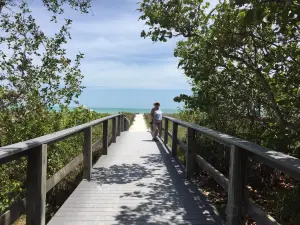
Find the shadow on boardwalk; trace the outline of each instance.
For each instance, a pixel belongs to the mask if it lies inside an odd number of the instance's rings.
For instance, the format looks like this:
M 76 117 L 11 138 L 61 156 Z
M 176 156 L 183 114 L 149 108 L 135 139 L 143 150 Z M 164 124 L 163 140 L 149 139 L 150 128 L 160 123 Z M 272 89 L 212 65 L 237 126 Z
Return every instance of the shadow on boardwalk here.
M 157 144 L 160 154 L 150 154 L 139 157 L 143 163 L 114 165 L 108 168 L 94 168 L 93 180 L 100 184 L 133 184 L 136 190 L 130 191 L 125 191 L 120 195 L 119 199 L 129 199 L 136 203 L 135 205 L 129 204 L 125 204 L 121 205 L 121 209 L 116 216 L 115 221 L 119 224 L 130 224 L 134 225 L 141 224 L 159 224 L 163 225 L 176 224 L 200 224 L 204 225 L 213 224 L 222 224 L 214 209 L 210 203 L 205 197 L 195 186 L 184 179 L 182 167 L 170 157 L 163 145 L 159 141 Z
M 101 168 L 94 168 L 92 173 L 93 181 L 101 185 L 104 184 L 125 184 L 134 182 L 146 177 L 150 176 L 151 172 L 151 170 L 146 168 L 145 166 L 142 166 L 138 164 L 124 164 L 126 163 L 119 165 L 114 165 L 107 168 L 99 167 Z

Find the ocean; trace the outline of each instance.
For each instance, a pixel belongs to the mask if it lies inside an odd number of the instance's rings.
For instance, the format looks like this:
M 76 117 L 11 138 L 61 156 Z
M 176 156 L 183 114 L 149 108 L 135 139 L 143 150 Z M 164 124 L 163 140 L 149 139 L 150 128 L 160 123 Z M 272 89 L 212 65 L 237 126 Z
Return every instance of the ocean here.
M 97 112 L 114 114 L 120 112 L 145 113 L 150 112 L 154 102 L 158 101 L 161 105 L 161 110 L 165 113 L 169 114 L 179 112 L 179 108 L 183 108 L 185 104 L 181 103 L 174 102 L 174 97 L 184 94 L 189 95 L 189 90 L 163 90 L 155 89 L 157 90 L 127 89 L 103 89 L 95 87 L 87 87 L 79 97 L 78 100 L 80 105 L 84 105 L 88 108 L 93 110 Z M 70 107 L 71 108 L 75 106 L 73 103 Z
M 152 108 L 147 109 L 135 108 L 88 108 L 97 112 L 102 113 L 116 113 L 123 112 L 140 113 L 150 113 L 151 109 Z M 163 109 L 162 107 L 161 111 L 164 113 L 177 113 L 180 111 L 177 109 Z
M 86 107 L 88 108 L 95 111 L 96 112 L 102 113 L 106 113 L 115 114 L 121 112 L 141 113 L 150 113 L 151 109 L 152 108 L 147 109 L 139 108 L 102 108 Z M 165 109 L 161 108 L 161 111 L 164 113 L 178 113 L 179 111 L 179 109 Z M 59 110 L 59 107 L 54 107 L 55 110 Z M 75 107 L 69 107 L 71 109 Z

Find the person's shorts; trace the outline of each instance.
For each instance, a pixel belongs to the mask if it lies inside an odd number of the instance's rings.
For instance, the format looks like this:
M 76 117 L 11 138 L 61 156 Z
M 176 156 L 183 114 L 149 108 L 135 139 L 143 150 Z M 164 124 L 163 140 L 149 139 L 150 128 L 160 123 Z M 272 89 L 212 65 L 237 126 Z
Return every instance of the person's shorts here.
M 161 121 L 156 121 L 152 124 L 156 125 L 154 126 L 158 128 L 161 126 Z

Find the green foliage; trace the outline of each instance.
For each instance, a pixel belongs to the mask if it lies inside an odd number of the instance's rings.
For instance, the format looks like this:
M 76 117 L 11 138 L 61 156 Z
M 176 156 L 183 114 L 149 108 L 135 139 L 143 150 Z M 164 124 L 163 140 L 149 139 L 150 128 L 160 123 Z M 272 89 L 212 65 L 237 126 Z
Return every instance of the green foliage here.
M 186 143 L 186 141 L 187 129 L 183 127 L 179 126 L 178 127 L 177 138 L 183 142 Z M 182 149 L 177 145 L 177 156 L 180 161 L 184 164 L 185 162 L 185 151 Z M 150 128 L 150 123 L 152 120 L 152 118 L 150 114 L 144 114 L 144 118 L 146 122 L 147 127 Z M 176 113 L 172 113 L 174 114 L 164 114 L 164 115 L 178 119 L 182 119 L 180 118 L 180 114 Z M 168 130 L 171 134 L 172 132 L 172 127 L 173 123 L 170 121 L 168 121 Z M 171 150 L 172 147 L 172 137 L 171 139 L 168 135 L 168 145 Z M 163 120 L 163 127 L 165 126 L 165 122 Z M 161 137 L 164 138 L 164 136 Z
M 210 11 L 205 10 L 208 6 L 206 2 L 195 0 L 145 0 L 140 3 L 139 10 L 142 14 L 140 18 L 149 27 L 148 31 L 142 31 L 141 37 L 148 37 L 155 41 L 166 41 L 167 37 L 182 36 L 174 51 L 174 55 L 179 58 L 179 66 L 188 78 L 192 87 L 192 95 L 179 95 L 174 100 L 178 102 L 184 102 L 187 111 L 180 114 L 182 119 L 192 122 L 255 142 L 266 147 L 300 157 L 299 153 L 300 139 L 300 52 L 299 43 L 300 39 L 298 14 L 300 7 L 298 1 L 265 1 L 261 0 L 231 1 L 221 1 Z M 274 186 L 282 175 L 256 162 L 252 162 L 251 168 L 256 170 L 250 180 L 252 184 L 262 188 L 264 194 L 268 195 Z M 211 163 L 222 172 L 226 173 L 228 164 L 228 156 L 225 149 L 208 140 L 200 139 L 201 145 L 206 147 L 201 153 Z M 286 215 L 281 208 L 275 215 L 283 223 L 287 224 L 294 220 Z M 289 199 L 280 205 L 290 205 L 291 215 L 296 217 L 297 211 Z M 298 198 L 297 192 L 293 192 L 293 197 Z M 282 218 L 277 214 L 283 213 Z
M 132 125 L 135 118 L 135 114 L 130 112 L 122 112 L 122 114 L 124 114 L 126 118 L 130 121 L 129 127 Z
M 88 122 L 103 117 L 108 116 L 108 114 L 97 113 L 81 107 L 70 110 L 67 108 L 63 108 L 59 111 L 45 111 L 45 116 L 42 122 L 33 118 L 30 122 L 31 126 L 39 129 L 33 133 L 34 129 L 28 131 L 24 133 L 6 133 L 6 135 L 2 135 L 3 140 L 12 140 L 9 142 L 13 143 L 44 135 Z M 22 158 L 0 166 L 0 215 L 14 203 L 25 197 L 26 189 L 26 174 L 27 162 L 26 158 Z M 82 153 L 83 139 L 83 134 L 79 133 L 72 136 L 65 140 L 48 146 L 47 179 L 51 177 L 73 159 Z M 47 199 L 49 202 L 47 213 L 49 214 L 53 214 L 53 210 L 56 210 L 58 202 L 64 203 L 62 201 L 53 199 L 57 197 L 66 199 L 67 195 L 73 190 L 69 186 L 73 186 L 77 183 L 74 176 L 61 184 L 52 192 L 53 196 L 49 195 Z M 93 126 L 93 143 L 102 138 L 102 125 Z M 14 124 L 12 123 L 10 128 L 5 128 L 14 131 L 19 129 L 28 127 L 28 120 L 27 123 L 21 124 Z M 131 113 L 124 113 L 130 121 L 133 121 L 135 115 Z M 109 140 L 111 137 L 112 127 L 111 120 L 109 123 Z M 80 169 L 74 174 L 77 175 L 80 173 Z
M 18 7 L 18 12 L 12 12 L 10 11 L 1 13 L 0 28 L 4 33 L 0 38 L 0 44 L 3 50 L 0 50 L 0 67 L 1 71 L 0 80 L 0 93 L 1 97 L 0 106 L 1 111 L 7 108 L 27 108 L 30 112 L 42 107 L 52 107 L 56 104 L 63 104 L 68 105 L 74 97 L 78 97 L 83 87 L 81 83 L 83 76 L 79 68 L 81 59 L 83 58 L 83 54 L 78 54 L 73 61 L 66 57 L 66 50 L 63 46 L 70 37 L 69 29 L 72 21 L 65 18 L 65 23 L 58 32 L 52 37 L 47 37 L 42 30 L 36 23 L 27 4 L 23 1 Z
M 278 195 L 278 201 L 276 205 L 275 206 L 275 211 L 276 215 L 280 216 L 281 221 L 282 220 L 286 220 L 286 218 L 293 218 L 292 224 L 299 224 L 300 222 L 299 204 L 298 203 L 300 200 L 300 188 L 298 184 L 297 186 L 290 190 L 291 191 L 282 190 L 277 193 Z
M 150 123 L 152 120 L 151 115 L 147 113 L 145 113 L 144 116 L 144 118 L 147 128 L 150 128 Z
M 290 24 L 288 29 L 282 29 L 283 20 L 279 5 L 275 3 L 267 3 L 260 5 L 254 5 L 251 9 L 245 8 L 233 7 L 225 2 L 219 4 L 209 13 L 205 13 L 203 9 L 208 6 L 201 1 L 166 1 L 155 0 L 142 2 L 140 10 L 143 14 L 141 18 L 150 26 L 148 33 L 143 32 L 144 36 L 157 40 L 164 37 L 165 29 L 169 32 L 177 31 L 180 25 L 183 29 L 187 23 L 191 24 L 190 36 L 184 31 L 177 33 L 188 38 L 178 42 L 174 54 L 181 59 L 179 65 L 190 79 L 192 87 L 193 95 L 189 96 L 181 95 L 174 100 L 185 102 L 187 108 L 201 111 L 217 123 L 232 120 L 245 120 L 262 128 L 258 135 L 262 135 L 268 129 L 273 135 L 287 137 L 286 143 L 295 143 L 299 142 L 300 115 L 298 111 L 300 105 L 299 98 L 300 94 L 299 90 L 300 80 L 298 75 L 299 65 L 299 32 L 297 23 L 294 23 L 294 13 L 287 15 L 285 24 Z M 196 13 L 197 20 L 189 18 L 188 14 L 194 12 L 196 8 L 201 10 Z M 287 9 L 297 10 L 299 6 L 295 3 L 291 3 Z M 176 14 L 160 13 L 164 10 L 170 12 L 177 9 Z M 154 35 L 153 30 L 158 31 Z
M 63 5 L 64 7 L 67 3 L 73 9 L 77 10 L 83 13 L 88 13 L 88 11 L 91 6 L 90 4 L 91 0 L 41 0 L 41 1 L 47 9 L 47 10 L 56 14 L 60 14 L 64 13 L 64 10 Z M 1 0 L 0 3 L 0 12 L 4 9 L 9 8 L 15 6 L 21 2 L 17 0 Z M 23 2 L 27 2 L 25 1 L 23 0 Z
M 0 1 L 6 4 L 0 5 L 0 27 L 1 31 L 0 42 L 0 123 L 0 146 L 6 145 L 39 136 L 50 132 L 54 127 L 59 129 L 61 121 L 60 119 L 64 117 L 63 113 L 55 113 L 49 114 L 48 110 L 56 105 L 60 105 L 62 109 L 69 105 L 73 100 L 79 96 L 83 88 L 81 84 L 83 76 L 80 70 L 80 60 L 84 57 L 80 52 L 73 61 L 66 57 L 66 50 L 63 46 L 70 37 L 69 29 L 72 21 L 65 18 L 65 23 L 58 32 L 49 37 L 47 37 L 32 15 L 26 1 Z M 78 9 L 83 13 L 87 12 L 89 5 L 89 0 L 80 1 L 76 0 L 51 0 L 49 1 L 43 1 L 48 10 L 56 14 L 63 13 L 63 5 L 68 2 L 73 8 Z M 50 115 L 54 124 L 45 123 Z M 57 22 L 54 15 L 51 22 Z M 55 121 L 52 117 L 56 117 Z
M 5 145 L 22 141 L 40 136 L 51 133 L 88 122 L 103 117 L 108 116 L 108 114 L 101 114 L 79 107 L 72 110 L 65 108 L 58 112 L 54 111 L 48 111 L 44 112 L 44 117 L 42 121 L 33 118 L 29 121 L 22 123 L 24 124 L 11 123 L 10 127 L 4 128 L 8 131 L 12 131 L 1 135 L 2 141 Z M 24 197 L 25 191 L 25 185 L 27 162 L 26 158 L 22 158 L 19 160 L 14 161 L 0 166 L 0 175 L 1 179 L 0 184 L 1 189 L 0 198 L 0 214 L 14 202 Z M 48 150 L 47 179 L 52 176 L 74 158 L 82 153 L 83 139 L 83 134 L 76 134 L 65 140 L 48 146 Z M 93 143 L 100 139 L 102 132 L 102 126 L 97 126 L 93 128 Z M 24 132 L 12 132 L 19 130 L 20 129 Z M 9 139 L 9 143 L 5 141 Z M 111 131 L 111 126 L 109 128 Z
M 142 30 L 141 37 L 146 37 L 150 36 L 153 41 L 161 41 L 165 42 L 169 39 L 181 35 L 185 37 L 191 36 L 194 29 L 203 25 L 201 21 L 205 18 L 204 10 L 208 8 L 209 4 L 202 4 L 204 0 L 186 0 L 182 1 L 174 0 L 165 1 L 161 0 L 145 0 L 140 3 L 140 8 L 137 10 L 144 14 L 139 19 L 147 21 L 145 22 L 149 27 L 149 31 Z
M 71 37 L 70 32 L 72 21 L 66 18 L 60 29 L 55 33 L 46 36 L 42 29 L 37 23 L 31 12 L 26 0 L 0 0 L 0 80 L 0 147 L 37 137 L 87 122 L 108 115 L 97 113 L 78 107 L 71 111 L 67 107 L 72 101 L 78 104 L 76 99 L 81 93 L 83 88 L 82 83 L 83 76 L 80 69 L 80 62 L 84 55 L 80 53 L 72 58 L 67 58 L 65 45 Z M 25 196 L 27 158 L 22 158 L 0 166 L 0 215 L 14 203 Z M 61 142 L 48 146 L 48 159 L 47 178 L 51 176 L 82 152 L 83 134 L 77 134 Z M 88 13 L 90 6 L 90 0 L 42 0 L 44 5 L 53 15 L 49 22 L 57 23 L 57 14 L 63 14 L 66 5 L 83 13 Z M 100 138 L 102 133 L 102 126 L 93 127 L 93 142 Z M 48 196 L 47 200 L 55 204 L 55 197 Z M 67 193 L 68 188 L 64 184 L 59 186 Z M 55 105 L 60 105 L 60 111 L 52 110 Z M 69 186 L 73 182 L 69 179 Z

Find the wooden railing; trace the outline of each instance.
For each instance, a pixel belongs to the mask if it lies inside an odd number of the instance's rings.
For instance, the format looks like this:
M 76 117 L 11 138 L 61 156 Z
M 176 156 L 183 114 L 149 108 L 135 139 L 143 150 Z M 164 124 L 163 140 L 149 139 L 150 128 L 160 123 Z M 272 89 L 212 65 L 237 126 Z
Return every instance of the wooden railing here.
M 228 192 L 227 209 L 227 225 L 245 225 L 245 217 L 247 213 L 259 225 L 280 225 L 276 220 L 266 213 L 248 197 L 246 186 L 247 174 L 247 159 L 250 157 L 263 163 L 273 168 L 280 170 L 285 173 L 298 180 L 300 179 L 300 160 L 294 157 L 263 147 L 251 142 L 234 137 L 203 127 L 197 125 L 172 118 L 173 117 L 164 116 L 163 140 L 165 145 L 168 146 L 168 137 L 171 137 L 172 143 L 170 151 L 173 157 L 176 157 L 178 144 L 185 152 L 185 174 L 187 179 L 190 179 L 194 173 L 196 164 L 203 169 L 220 184 L 223 189 Z M 227 178 L 204 159 L 196 153 L 198 148 L 195 136 L 197 133 L 215 141 L 230 147 L 230 158 L 229 179 Z M 180 141 L 177 136 L 178 132 L 178 125 L 187 128 L 187 144 Z M 172 121 L 172 133 L 169 132 L 169 121 Z
M 0 148 L 0 165 L 24 156 L 28 156 L 26 198 L 19 202 L 14 204 L 7 212 L 0 216 L 0 225 L 9 225 L 14 223 L 22 214 L 26 213 L 26 224 L 33 225 L 45 225 L 46 197 L 46 193 L 50 190 L 62 180 L 74 169 L 81 163 L 83 162 L 83 179 L 91 180 L 92 162 L 92 154 L 95 149 L 95 147 L 100 141 L 102 144 L 102 154 L 106 155 L 109 144 L 108 135 L 108 121 L 112 119 L 112 142 L 116 142 L 117 136 L 121 136 L 121 132 L 128 130 L 129 126 L 129 120 L 122 114 L 118 114 L 99 119 L 94 121 L 77 126 L 23 142 L 3 147 Z M 84 132 L 84 141 L 83 154 L 81 154 L 74 159 L 50 178 L 46 180 L 47 168 L 47 145 L 56 143 L 80 132 Z M 92 127 L 103 123 L 103 136 L 101 140 L 96 141 L 96 143 L 92 144 Z

